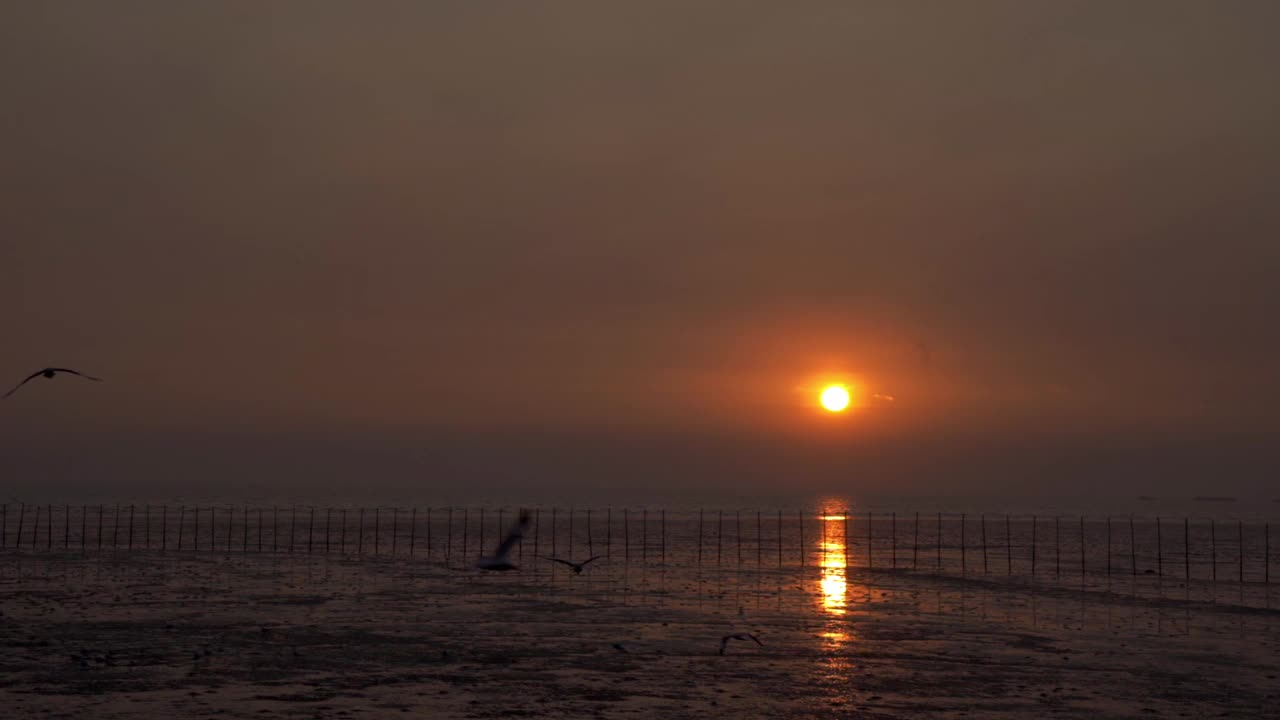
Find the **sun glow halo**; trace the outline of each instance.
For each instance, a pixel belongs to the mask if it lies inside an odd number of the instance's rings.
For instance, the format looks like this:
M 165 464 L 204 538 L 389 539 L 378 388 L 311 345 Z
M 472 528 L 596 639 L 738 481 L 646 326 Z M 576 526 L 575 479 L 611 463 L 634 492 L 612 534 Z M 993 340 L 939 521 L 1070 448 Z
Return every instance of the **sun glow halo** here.
M 821 403 L 824 408 L 831 412 L 840 412 L 846 409 L 850 403 L 850 396 L 847 388 L 842 385 L 830 385 L 823 389 L 820 398 Z

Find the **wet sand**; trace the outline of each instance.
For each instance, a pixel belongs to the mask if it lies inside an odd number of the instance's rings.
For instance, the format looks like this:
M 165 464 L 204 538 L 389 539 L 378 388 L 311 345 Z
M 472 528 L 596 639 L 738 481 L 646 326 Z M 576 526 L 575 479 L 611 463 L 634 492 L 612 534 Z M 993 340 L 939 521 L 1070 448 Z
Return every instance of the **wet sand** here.
M 146 553 L 129 556 L 11 555 L 0 559 L 0 693 L 6 717 L 549 717 L 999 717 L 1272 717 L 1280 694 L 1280 627 L 1274 611 L 1219 603 L 1191 602 L 1113 587 L 1112 592 L 1081 592 L 1068 586 L 812 566 L 771 571 L 640 569 L 606 558 L 578 578 L 526 559 L 526 571 L 488 575 L 405 558 L 323 560 L 304 556 Z M 755 632 L 765 645 L 731 641 L 724 656 L 717 653 L 723 634 Z

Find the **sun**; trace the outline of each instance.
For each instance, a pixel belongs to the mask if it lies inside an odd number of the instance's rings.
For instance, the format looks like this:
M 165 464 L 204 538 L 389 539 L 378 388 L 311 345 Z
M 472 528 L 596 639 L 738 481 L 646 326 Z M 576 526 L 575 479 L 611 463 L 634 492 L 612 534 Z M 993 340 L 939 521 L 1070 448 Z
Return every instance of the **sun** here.
M 850 404 L 850 395 L 846 387 L 842 385 L 831 385 L 823 388 L 820 398 L 820 402 L 825 409 L 831 412 L 840 412 L 845 410 Z

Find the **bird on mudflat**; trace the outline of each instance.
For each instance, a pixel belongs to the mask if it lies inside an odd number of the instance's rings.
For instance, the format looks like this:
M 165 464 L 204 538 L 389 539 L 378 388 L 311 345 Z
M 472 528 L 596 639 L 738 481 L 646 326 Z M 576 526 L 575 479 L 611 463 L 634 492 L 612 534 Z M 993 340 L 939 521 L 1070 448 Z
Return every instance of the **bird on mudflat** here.
M 511 561 L 509 556 L 512 549 L 521 539 L 529 524 L 530 512 L 522 509 L 517 522 L 498 546 L 492 556 L 479 558 L 476 567 L 482 570 L 499 571 L 505 571 L 518 569 L 516 565 Z
M 746 641 L 749 640 L 753 641 L 758 645 L 763 647 L 763 643 L 753 634 L 749 633 L 737 633 L 724 636 L 721 640 L 719 650 L 719 655 L 724 655 L 728 644 L 730 640 Z
M 549 557 L 543 557 L 543 559 L 559 563 L 567 566 L 573 569 L 574 574 L 582 574 L 585 566 L 595 560 L 602 558 L 603 556 L 594 556 L 582 562 L 578 563 L 558 558 L 547 556 Z
M 102 381 L 102 379 L 97 377 L 87 375 L 71 369 L 48 367 L 33 373 L 25 378 L 2 397 L 7 398 L 13 394 L 21 387 L 31 380 L 41 376 L 47 379 L 53 378 L 57 373 L 66 373 L 76 375 L 92 381 Z

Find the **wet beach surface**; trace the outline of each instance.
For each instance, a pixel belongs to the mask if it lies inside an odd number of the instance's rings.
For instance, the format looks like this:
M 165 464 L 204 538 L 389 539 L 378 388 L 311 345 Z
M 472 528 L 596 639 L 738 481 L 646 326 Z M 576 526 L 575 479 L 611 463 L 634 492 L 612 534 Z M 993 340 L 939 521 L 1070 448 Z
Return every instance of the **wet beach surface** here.
M 297 554 L 151 553 L 81 557 L 77 554 L 7 555 L 0 562 L 0 691 L 8 717 L 587 717 L 955 717 L 1270 717 L 1280 694 L 1280 625 L 1273 610 L 1233 601 L 1234 586 L 1188 602 L 1175 583 L 1152 594 L 1147 578 L 1118 578 L 1109 590 L 991 576 L 941 577 L 902 571 L 854 569 L 824 560 L 805 567 L 654 567 L 605 558 L 579 576 L 528 557 L 521 572 L 487 574 L 409 558 L 332 559 Z M 754 632 L 765 645 L 731 640 L 720 656 L 721 637 L 734 632 Z

